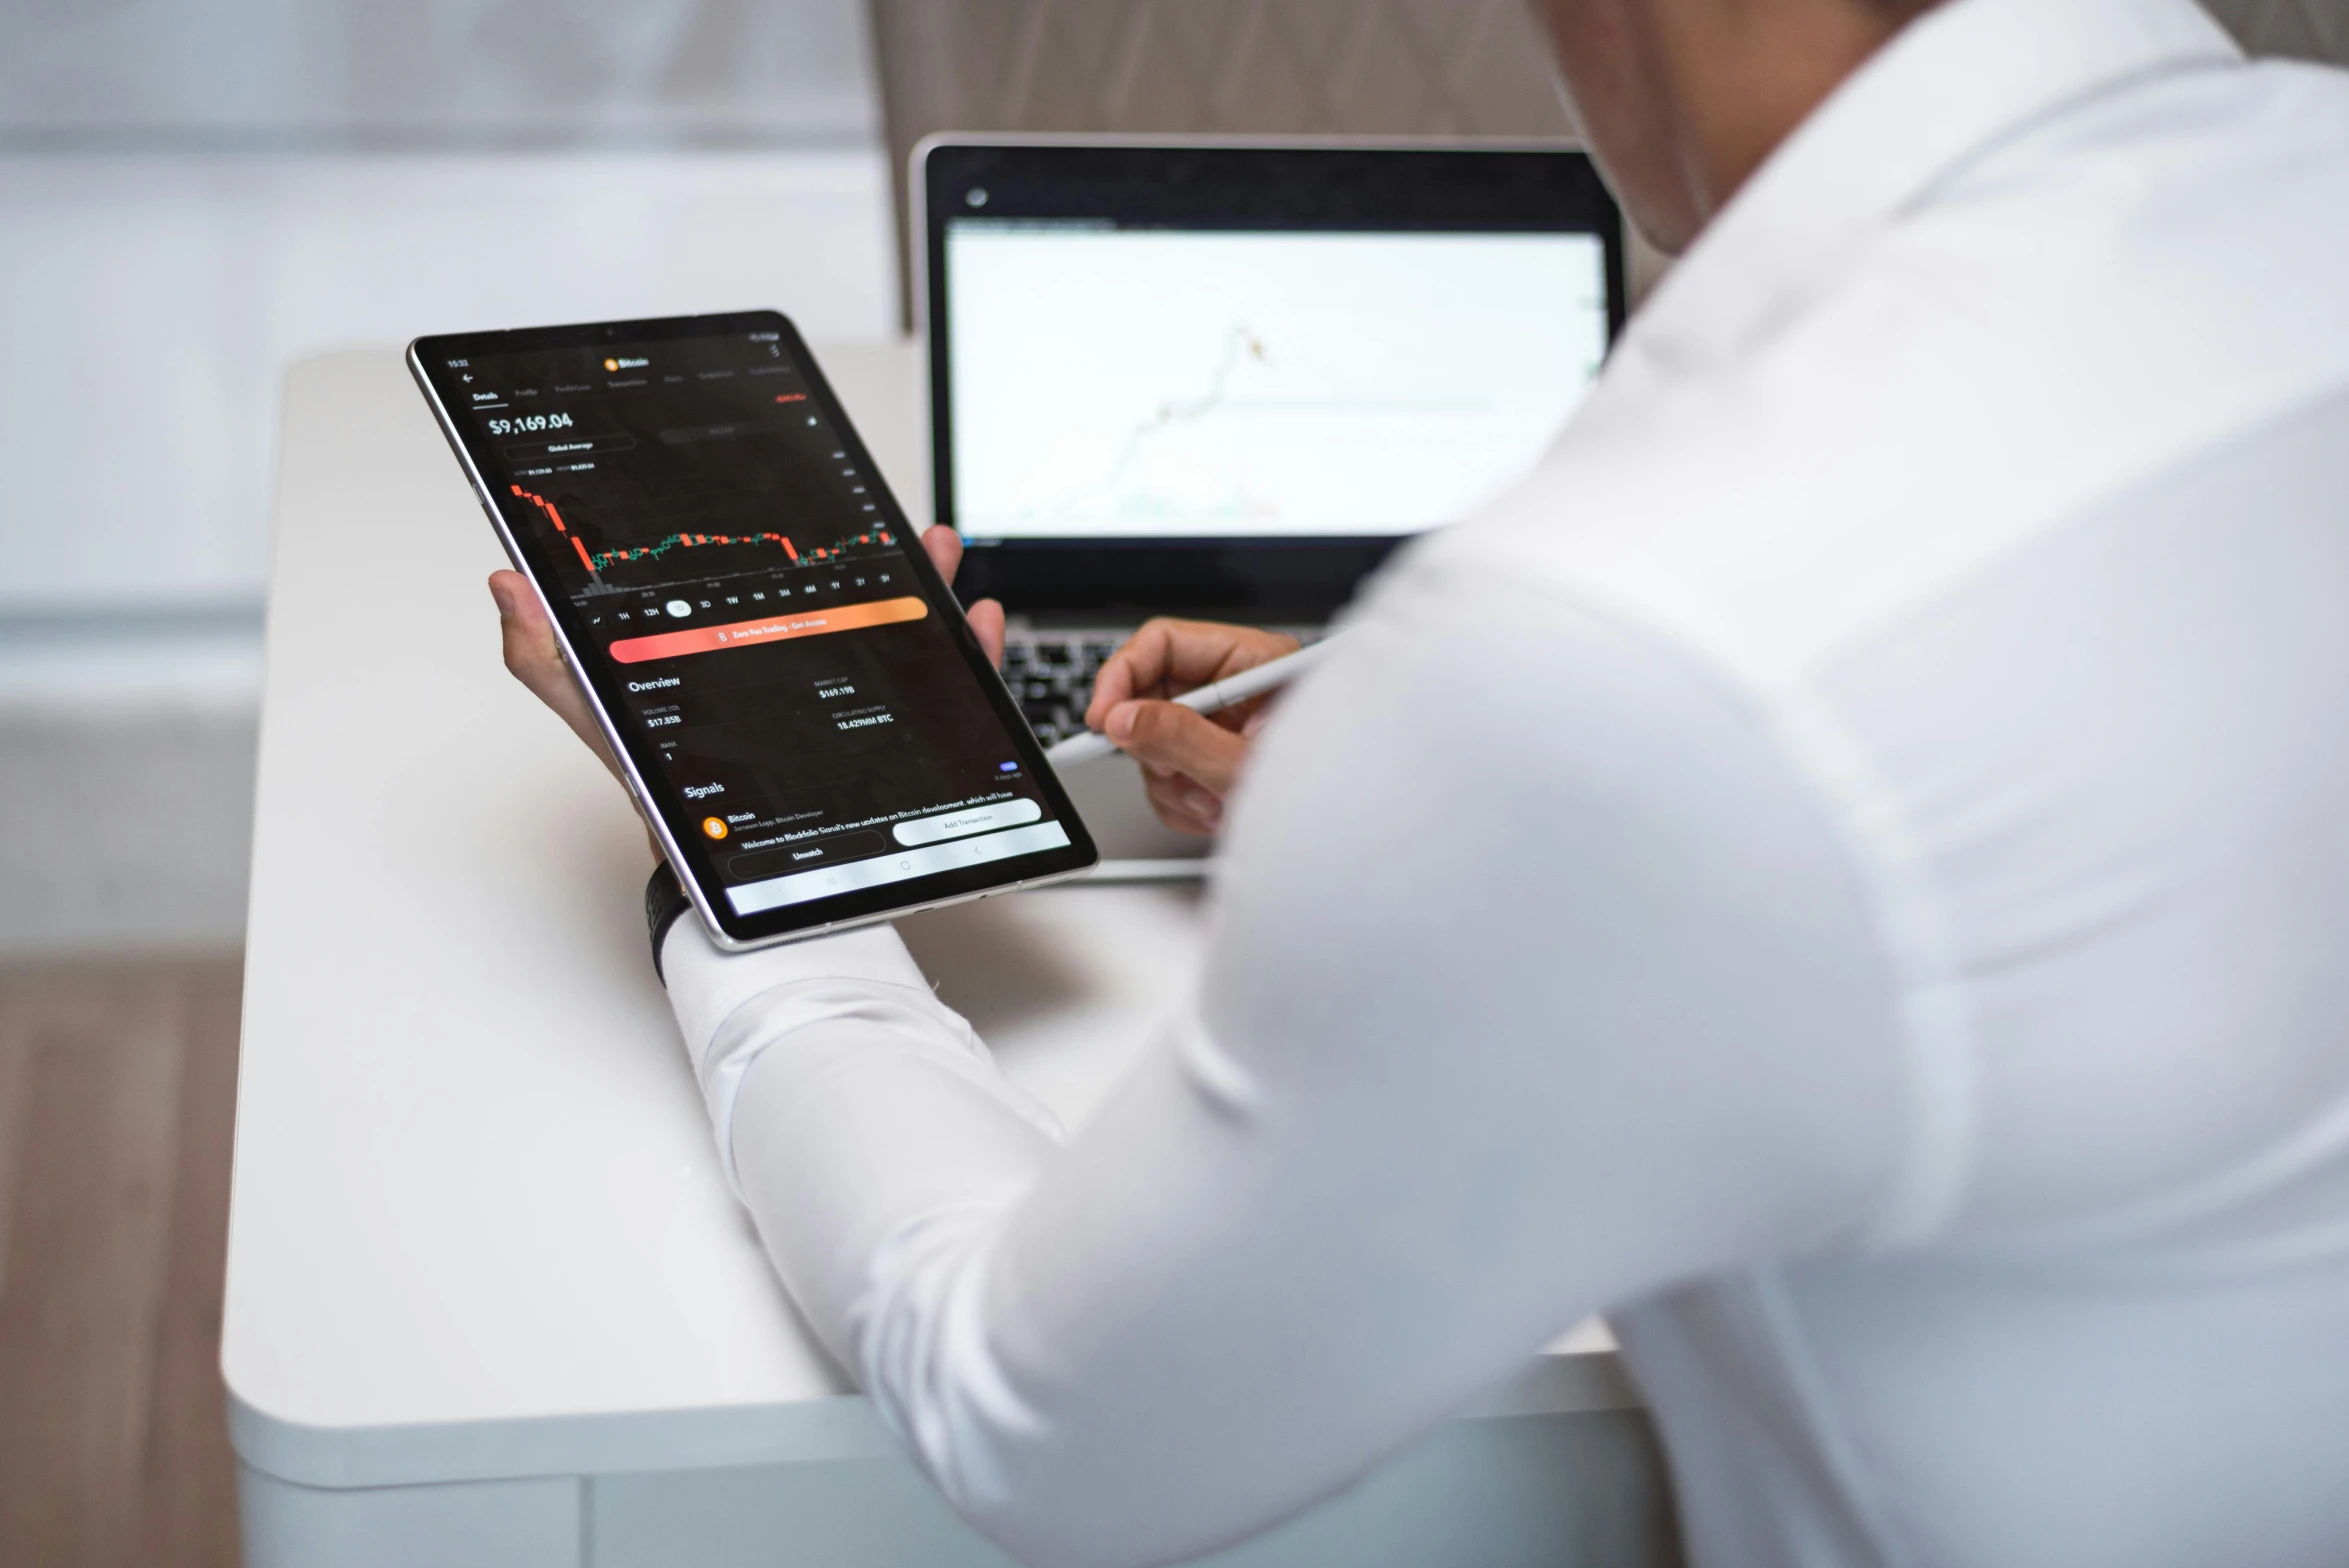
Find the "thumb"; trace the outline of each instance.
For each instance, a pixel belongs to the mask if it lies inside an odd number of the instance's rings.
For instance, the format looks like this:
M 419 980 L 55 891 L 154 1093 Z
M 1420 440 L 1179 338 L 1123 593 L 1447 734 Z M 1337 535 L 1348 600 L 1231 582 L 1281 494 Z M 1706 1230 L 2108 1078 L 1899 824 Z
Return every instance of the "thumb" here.
M 1104 732 L 1112 742 L 1160 775 L 1185 774 L 1219 797 L 1229 794 L 1248 750 L 1247 740 L 1188 708 L 1167 701 L 1130 701 L 1118 704 L 1106 717 Z

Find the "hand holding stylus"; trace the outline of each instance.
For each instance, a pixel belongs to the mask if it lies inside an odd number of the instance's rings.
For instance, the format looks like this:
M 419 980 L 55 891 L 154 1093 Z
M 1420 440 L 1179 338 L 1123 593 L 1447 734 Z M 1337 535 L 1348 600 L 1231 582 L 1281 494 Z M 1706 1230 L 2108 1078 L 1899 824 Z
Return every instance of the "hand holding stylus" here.
M 1317 663 L 1329 645 L 1324 641 L 1229 677 L 1210 682 L 1172 699 L 1175 706 L 1203 715 L 1214 715 L 1286 686 Z M 1063 766 L 1115 754 L 1119 746 L 1104 733 L 1087 730 L 1057 743 L 1046 752 L 1048 760 Z
M 1142 763 L 1149 799 L 1162 821 L 1179 831 L 1207 837 L 1221 828 L 1224 802 L 1243 770 L 1251 739 L 1266 717 L 1267 693 L 1298 667 L 1272 672 L 1269 666 L 1299 652 L 1296 638 L 1234 625 L 1161 619 L 1148 622 L 1101 668 L 1084 721 L 1099 738 L 1087 750 L 1113 745 Z M 1261 690 L 1243 689 L 1241 681 L 1261 668 Z

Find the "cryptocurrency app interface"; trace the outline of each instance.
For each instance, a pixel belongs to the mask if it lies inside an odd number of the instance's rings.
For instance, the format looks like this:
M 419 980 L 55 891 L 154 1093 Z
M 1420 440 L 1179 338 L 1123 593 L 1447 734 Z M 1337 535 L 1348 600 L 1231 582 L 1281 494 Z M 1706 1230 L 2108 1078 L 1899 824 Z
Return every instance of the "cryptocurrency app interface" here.
M 634 728 L 687 812 L 671 825 L 699 851 L 737 917 L 920 877 L 1065 848 L 1071 841 L 907 564 L 912 541 L 886 517 L 870 475 L 821 409 L 779 333 L 747 334 L 442 360 L 430 368 L 542 582 L 577 611 L 581 657 L 602 662 L 618 725 Z

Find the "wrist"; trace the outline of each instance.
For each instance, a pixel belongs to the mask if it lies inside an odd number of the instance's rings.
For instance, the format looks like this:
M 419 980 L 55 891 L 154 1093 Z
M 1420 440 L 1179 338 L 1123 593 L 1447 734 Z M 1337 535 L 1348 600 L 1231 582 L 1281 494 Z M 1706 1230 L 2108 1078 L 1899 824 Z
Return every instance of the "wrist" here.
M 644 907 L 656 975 L 666 986 L 667 978 L 663 958 L 664 943 L 676 922 L 691 911 L 691 903 L 674 871 L 664 859 L 655 868 L 644 889 Z

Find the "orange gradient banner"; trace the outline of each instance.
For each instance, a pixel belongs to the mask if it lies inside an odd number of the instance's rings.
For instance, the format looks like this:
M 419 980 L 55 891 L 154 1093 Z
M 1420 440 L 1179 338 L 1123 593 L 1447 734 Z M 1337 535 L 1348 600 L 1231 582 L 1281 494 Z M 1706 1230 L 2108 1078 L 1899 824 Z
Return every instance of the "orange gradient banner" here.
M 664 633 L 616 641 L 607 650 L 615 661 L 627 664 L 923 619 L 929 614 L 926 602 L 919 597 L 907 596 L 825 609 L 783 614 L 767 618 Z

